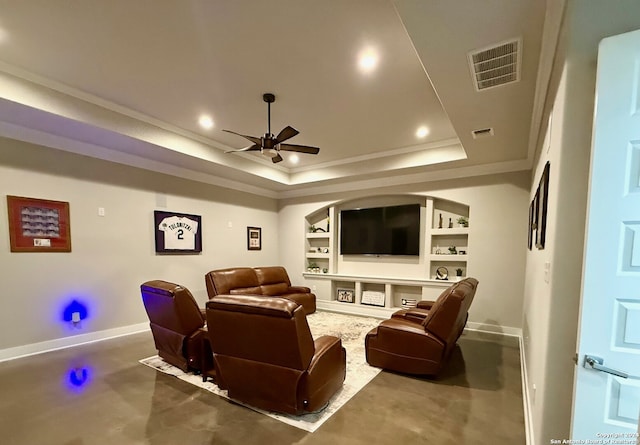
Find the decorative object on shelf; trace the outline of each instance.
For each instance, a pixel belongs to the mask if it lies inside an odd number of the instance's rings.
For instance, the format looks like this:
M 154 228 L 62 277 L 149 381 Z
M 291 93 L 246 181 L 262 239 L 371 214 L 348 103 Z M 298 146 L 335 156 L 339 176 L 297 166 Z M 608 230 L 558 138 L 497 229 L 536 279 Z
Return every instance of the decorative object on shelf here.
M 466 255 L 466 250 L 458 250 L 458 254 L 461 255 Z
M 448 280 L 448 271 L 446 267 L 442 266 L 441 266 L 436 269 L 436 280 Z
M 439 255 L 443 253 L 442 252 L 440 248 L 439 249 L 439 245 L 436 246 L 435 254 Z
M 336 299 L 338 302 L 353 303 L 354 303 L 354 290 L 350 289 L 346 289 L 338 288 L 337 290 Z
M 315 253 L 317 252 L 316 248 L 312 248 L 314 247 L 310 248 L 309 249 L 309 253 Z
M 157 253 L 172 254 L 198 253 L 202 251 L 202 231 L 201 216 L 181 213 L 161 211 L 155 210 L 154 215 L 155 241 L 155 249 Z
M 453 225 L 452 218 L 449 218 L 449 221 L 448 228 L 453 228 Z
M 261 228 L 257 227 L 247 227 L 247 246 L 248 250 L 261 250 Z
M 368 305 L 379 306 L 383 307 L 385 304 L 385 293 L 383 292 L 366 290 L 362 292 L 362 301 L 361 299 L 362 304 Z
M 462 216 L 457 219 L 457 223 L 458 223 L 460 227 L 468 227 L 469 225 L 468 218 Z
M 443 227 L 443 220 L 441 212 L 439 215 L 439 221 L 438 228 L 442 229 Z
M 448 249 L 450 254 L 454 255 L 457 254 L 457 250 L 455 246 L 450 246 Z
M 456 271 L 456 275 L 457 277 L 461 277 L 463 272 L 464 271 L 460 268 L 457 268 Z
M 318 265 L 314 262 L 310 262 L 307 267 L 307 271 L 311 273 L 316 273 L 320 270 L 319 269 Z
M 320 247 L 318 247 L 317 250 L 318 253 L 322 253 L 322 248 Z
M 46 200 L 13 196 L 7 196 L 7 202 L 9 223 L 10 247 L 11 252 L 71 252 L 69 202 Z
M 538 205 L 536 223 L 537 221 L 536 240 L 536 247 L 539 249 L 544 249 L 545 245 L 546 232 L 547 212 L 548 193 L 549 185 L 549 179 L 550 163 L 547 161 L 544 168 L 540 182 L 538 187 L 537 198 Z
M 327 248 L 323 248 L 322 251 L 322 253 L 328 254 L 329 253 L 329 249 Z
M 323 268 L 322 271 L 322 273 L 327 274 L 328 272 L 328 268 Z
M 407 309 L 414 308 L 417 306 L 417 300 L 415 299 L 407 299 L 403 298 L 402 300 L 401 298 L 401 305 L 403 309 Z
M 317 229 L 316 229 L 315 225 L 311 225 L 310 227 L 309 225 L 309 232 L 311 233 L 315 233 Z

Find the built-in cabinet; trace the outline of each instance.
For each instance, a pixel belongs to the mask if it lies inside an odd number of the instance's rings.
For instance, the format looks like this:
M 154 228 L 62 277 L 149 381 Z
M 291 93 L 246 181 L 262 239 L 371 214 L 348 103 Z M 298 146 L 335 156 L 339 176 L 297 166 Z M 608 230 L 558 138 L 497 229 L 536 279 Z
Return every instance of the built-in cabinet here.
M 469 207 L 462 204 L 440 199 L 428 200 L 428 207 L 432 207 L 431 216 L 431 221 L 427 221 L 427 234 L 430 239 L 429 258 L 429 276 L 433 279 L 438 278 L 438 269 L 445 270 L 449 280 L 456 279 L 467 276 L 467 261 L 469 254 L 468 246 L 469 226 Z
M 422 206 L 421 217 L 421 245 L 419 257 L 406 258 L 406 268 L 400 259 L 389 257 L 365 258 L 343 258 L 337 250 L 339 245 L 339 210 L 345 208 L 345 202 L 319 209 L 305 217 L 305 276 L 310 286 L 320 288 L 324 295 L 319 295 L 318 302 L 319 307 L 344 312 L 368 315 L 385 315 L 402 307 L 410 306 L 421 300 L 434 300 L 450 283 L 468 276 L 468 258 L 473 254 L 469 249 L 469 206 L 440 198 L 412 196 L 414 200 L 418 199 Z M 363 301 L 363 295 L 371 294 L 384 295 L 384 302 L 381 306 Z M 359 274 L 348 271 L 349 261 L 357 263 Z M 338 301 L 337 297 L 339 291 L 344 295 L 353 301 Z M 377 269 L 372 267 L 370 272 L 359 273 L 366 268 L 369 260 Z M 446 279 L 439 279 L 438 271 L 445 272 Z M 393 274 L 381 272 L 389 269 L 397 272 Z M 406 202 L 407 196 L 399 197 L 401 203 Z M 389 261 L 389 267 L 385 267 L 385 261 Z

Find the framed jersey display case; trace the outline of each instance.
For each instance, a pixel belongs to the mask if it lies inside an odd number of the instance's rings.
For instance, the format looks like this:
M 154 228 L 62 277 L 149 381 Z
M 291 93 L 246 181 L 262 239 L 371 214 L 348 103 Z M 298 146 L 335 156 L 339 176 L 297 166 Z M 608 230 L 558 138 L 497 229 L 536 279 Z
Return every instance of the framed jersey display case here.
M 198 253 L 202 251 L 201 220 L 201 216 L 181 213 L 161 211 L 155 210 L 154 215 L 155 239 L 155 248 L 157 253 Z

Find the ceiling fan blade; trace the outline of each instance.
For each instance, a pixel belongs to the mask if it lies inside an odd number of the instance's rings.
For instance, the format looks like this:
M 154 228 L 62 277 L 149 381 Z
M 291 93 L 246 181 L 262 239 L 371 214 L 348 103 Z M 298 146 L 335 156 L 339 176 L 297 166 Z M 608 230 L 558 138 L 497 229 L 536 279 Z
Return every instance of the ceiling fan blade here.
M 281 143 L 295 136 L 300 133 L 297 130 L 290 126 L 286 126 L 283 130 L 280 131 L 276 138 L 277 143 Z
M 280 144 L 279 149 L 285 151 L 290 151 L 311 154 L 318 154 L 320 149 L 319 147 L 307 146 L 303 145 L 287 144 Z
M 261 145 L 261 141 L 260 138 L 245 135 L 229 130 L 222 130 L 222 131 L 230 133 L 243 137 L 248 140 L 259 146 Z
M 253 144 L 253 145 L 243 148 L 235 150 L 229 150 L 224 152 L 227 153 L 242 152 L 253 151 L 257 151 L 261 150 L 261 149 L 260 145 L 256 144 Z
M 276 156 L 272 157 L 272 161 L 274 164 L 279 162 L 283 161 L 283 159 L 279 153 Z

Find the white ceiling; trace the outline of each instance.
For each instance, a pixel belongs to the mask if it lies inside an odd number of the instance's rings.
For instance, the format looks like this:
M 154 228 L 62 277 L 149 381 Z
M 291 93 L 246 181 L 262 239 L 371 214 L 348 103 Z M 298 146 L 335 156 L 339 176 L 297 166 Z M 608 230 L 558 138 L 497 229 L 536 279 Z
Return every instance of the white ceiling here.
M 47 1 L 0 0 L 0 135 L 214 183 L 220 183 L 271 196 L 291 196 L 346 182 L 370 180 L 392 182 L 529 169 L 540 117 L 539 100 L 545 94 L 538 78 L 546 2 L 539 0 L 325 0 L 321 2 L 309 0 L 138 0 L 133 2 L 96 0 Z M 478 92 L 473 87 L 467 53 L 516 38 L 522 39 L 521 81 Z M 319 156 L 302 154 L 295 166 L 284 153 L 285 161 L 276 165 L 260 153 L 227 154 L 223 151 L 250 145 L 245 139 L 222 131 L 223 128 L 258 137 L 267 131 L 267 106 L 261 98 L 266 91 L 277 95 L 271 110 L 271 132 L 276 134 L 288 124 L 301 132 L 287 143 L 320 146 Z M 358 55 L 369 48 L 378 55 L 377 69 L 365 74 L 358 67 Z M 212 130 L 201 129 L 196 121 L 203 112 L 211 116 L 216 124 Z M 492 127 L 494 136 L 473 140 L 471 130 Z M 422 124 L 431 130 L 422 140 L 415 133 Z

